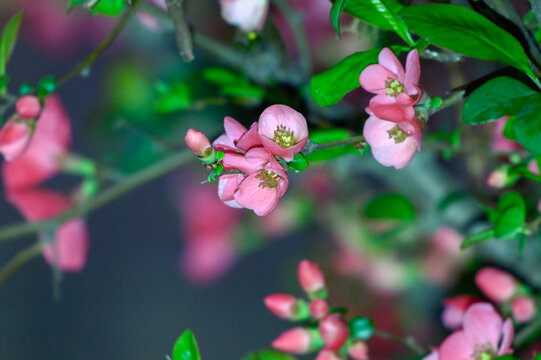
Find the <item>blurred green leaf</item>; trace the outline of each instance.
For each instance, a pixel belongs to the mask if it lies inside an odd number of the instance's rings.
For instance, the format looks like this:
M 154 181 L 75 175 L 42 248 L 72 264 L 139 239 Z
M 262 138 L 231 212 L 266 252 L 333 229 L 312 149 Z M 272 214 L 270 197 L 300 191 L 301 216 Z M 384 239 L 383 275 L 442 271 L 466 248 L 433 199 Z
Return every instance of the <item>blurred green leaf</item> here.
M 93 12 L 96 13 L 100 13 L 109 16 L 115 16 L 120 14 L 124 10 L 125 4 L 125 0 L 101 0 L 95 8 L 94 8 Z
M 173 350 L 173 360 L 201 360 L 198 347 L 194 336 L 191 330 L 186 330 L 178 339 L 175 344 Z
M 438 207 L 438 211 L 443 211 L 451 205 L 455 203 L 468 197 L 470 193 L 464 192 L 452 192 L 448 194 L 439 202 Z
M 340 26 L 339 20 L 341 12 L 342 12 L 347 4 L 350 0 L 335 0 L 331 8 L 330 13 L 330 19 L 331 23 L 339 37 L 341 37 Z
M 349 321 L 349 326 L 351 334 L 351 338 L 361 340 L 368 340 L 372 335 L 374 331 L 374 324 L 372 319 L 367 317 L 355 317 Z
M 300 153 L 296 153 L 292 161 L 288 163 L 289 168 L 297 172 L 300 172 L 308 168 L 309 164 L 305 157 L 305 156 Z
M 24 95 L 32 94 L 35 90 L 33 86 L 28 83 L 22 83 L 20 86 L 19 92 L 21 96 Z
M 336 147 L 320 150 L 314 152 L 305 156 L 309 162 L 322 161 L 326 161 L 334 159 L 347 154 L 359 154 L 359 150 L 353 145 Z M 331 128 L 329 129 L 321 129 L 311 130 L 309 136 L 310 140 L 316 143 L 323 143 L 346 139 L 352 135 L 347 130 L 339 128 Z
M 262 100 L 266 94 L 265 90 L 254 85 L 247 83 L 238 83 L 238 84 L 222 86 L 220 91 L 225 95 L 237 98 L 251 99 L 256 100 Z
M 45 97 L 49 95 L 55 91 L 56 89 L 56 78 L 52 76 L 46 76 L 42 78 L 41 78 L 38 84 L 38 87 L 37 92 L 40 97 Z
M 228 69 L 223 68 L 219 67 L 212 67 L 204 70 L 203 73 L 203 78 L 209 82 L 218 85 L 231 85 L 243 80 L 243 77 L 240 75 Z
M 539 141 L 541 134 L 541 94 L 537 92 L 537 94 L 524 99 L 522 105 L 520 112 L 517 115 L 517 119 L 513 121 L 513 127 L 517 139 L 520 144 L 533 153 L 537 155 L 541 154 L 541 141 Z
M 499 200 L 496 211 L 497 211 L 497 215 L 493 218 L 494 228 L 494 236 L 497 238 L 509 238 L 515 236 L 523 229 L 526 216 L 526 206 L 524 200 L 521 195 L 515 192 L 509 192 L 502 195 Z
M 20 25 L 22 19 L 23 11 L 19 11 L 12 17 L 4 27 L 0 41 L 0 76 L 4 76 L 6 73 L 6 67 L 15 46 Z
M 249 354 L 250 355 L 245 356 L 242 360 L 297 360 L 294 356 L 281 352 L 274 350 L 263 350 L 258 352 Z
M 372 219 L 399 220 L 405 222 L 413 222 L 416 218 L 416 214 L 415 209 L 411 201 L 406 197 L 400 194 L 395 193 L 379 194 L 371 199 L 364 211 L 365 216 Z
M 465 249 L 476 244 L 489 240 L 493 238 L 494 238 L 494 230 L 492 229 L 488 229 L 481 232 L 467 236 L 463 242 L 461 246 L 462 249 Z
M 177 111 L 188 109 L 192 103 L 191 94 L 190 90 L 187 84 L 181 82 L 177 82 L 171 85 L 167 85 L 161 82 L 161 87 L 158 89 L 159 93 L 159 97 L 154 106 L 155 111 L 160 114 L 168 114 Z
M 223 163 L 219 163 L 216 167 L 216 168 L 212 170 L 207 179 L 207 182 L 212 183 L 214 183 L 215 182 L 217 177 L 219 177 L 221 173 L 222 173 L 224 168 L 224 164 Z
M 3 91 L 7 86 L 9 84 L 10 78 L 11 77 L 7 76 L 3 75 L 5 76 L 0 76 L 0 91 Z

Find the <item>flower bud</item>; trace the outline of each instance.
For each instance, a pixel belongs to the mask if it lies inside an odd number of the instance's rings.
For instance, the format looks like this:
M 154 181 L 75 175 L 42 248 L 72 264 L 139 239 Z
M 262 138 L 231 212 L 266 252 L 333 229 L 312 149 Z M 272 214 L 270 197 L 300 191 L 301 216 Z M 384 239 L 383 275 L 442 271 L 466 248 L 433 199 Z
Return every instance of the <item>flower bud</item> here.
M 15 118 L 11 118 L 0 130 L 0 152 L 4 157 L 6 161 L 10 161 L 14 160 L 26 152 L 31 140 L 31 132 L 28 124 Z
M 315 319 L 321 319 L 327 315 L 329 311 L 329 306 L 327 302 L 325 300 L 321 299 L 317 299 L 310 302 L 309 307 L 310 315 Z
M 41 110 L 41 105 L 38 98 L 33 95 L 27 95 L 18 99 L 15 106 L 17 114 L 22 118 L 27 119 L 32 119 L 36 118 L 39 114 Z
M 189 129 L 186 134 L 185 139 L 186 144 L 191 151 L 198 156 L 202 158 L 207 158 L 213 154 L 213 149 L 211 144 L 208 138 L 201 132 L 197 130 L 193 129 Z
M 459 329 L 462 325 L 464 315 L 469 306 L 478 301 L 478 299 L 472 296 L 468 295 L 461 295 L 450 298 L 444 300 L 444 309 L 442 315 L 442 321 L 445 327 L 451 330 Z
M 308 313 L 307 304 L 303 300 L 299 300 L 292 296 L 288 294 L 273 294 L 268 296 L 263 300 L 267 308 L 274 314 L 279 317 L 289 320 L 299 320 L 307 318 Z
M 300 327 L 296 327 L 282 333 L 281 335 L 272 342 L 272 347 L 278 350 L 296 354 L 301 354 L 308 353 L 311 349 L 312 336 L 309 329 L 304 328 Z
M 517 322 L 522 323 L 530 321 L 535 315 L 537 310 L 536 305 L 533 299 L 527 296 L 521 296 L 513 300 L 511 306 L 511 312 L 514 318 Z
M 349 328 L 347 324 L 340 314 L 331 314 L 324 318 L 319 324 L 319 330 L 322 338 L 325 344 L 325 348 L 336 351 L 340 349 L 344 345 L 347 340 L 349 336 Z
M 487 185 L 491 187 L 499 189 L 507 187 L 513 185 L 519 178 L 519 176 L 515 174 L 513 175 L 509 173 L 509 166 L 503 166 L 491 172 L 487 178 Z
M 327 350 L 321 350 L 318 354 L 315 360 L 342 360 L 342 358 L 338 356 L 335 352 Z
M 491 267 L 487 267 L 480 270 L 476 275 L 475 282 L 484 295 L 491 300 L 497 303 L 502 303 L 510 299 L 515 293 L 517 289 L 517 284 L 513 276 L 512 276 L 506 272 L 496 268 Z
M 318 265 L 311 261 L 307 260 L 303 260 L 299 263 L 298 270 L 298 279 L 301 286 L 310 296 L 314 296 L 315 298 L 326 297 L 325 290 L 325 286 L 324 277 Z
M 349 346 L 348 353 L 351 358 L 355 360 L 368 360 L 368 347 L 365 342 L 358 340 L 354 342 Z

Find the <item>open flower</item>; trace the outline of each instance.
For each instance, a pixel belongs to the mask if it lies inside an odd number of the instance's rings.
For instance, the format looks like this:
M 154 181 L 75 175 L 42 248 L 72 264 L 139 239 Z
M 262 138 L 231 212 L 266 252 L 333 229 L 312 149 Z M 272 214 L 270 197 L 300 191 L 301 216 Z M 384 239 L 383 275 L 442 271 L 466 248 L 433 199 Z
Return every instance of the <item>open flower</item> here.
M 244 126 L 234 119 L 230 117 L 224 117 L 224 126 L 225 132 L 213 142 L 213 145 L 217 151 L 221 151 L 225 153 L 239 153 L 243 154 L 250 149 L 261 145 L 257 131 L 257 123 L 253 123 L 249 131 Z
M 265 22 L 269 5 L 269 0 L 220 0 L 221 12 L 222 18 L 230 25 L 236 26 L 245 31 L 259 31 L 262 29 Z
M 29 125 L 26 121 L 18 119 L 17 117 L 12 117 L 0 130 L 0 152 L 6 161 L 12 161 L 22 156 L 29 146 L 31 139 L 31 133 Z
M 514 334 L 512 322 L 509 318 L 504 322 L 491 304 L 487 303 L 476 303 L 469 307 L 464 316 L 462 330 L 455 332 L 445 339 L 438 350 L 438 360 L 490 360 L 506 354 L 512 353 L 511 345 Z
M 287 161 L 291 161 L 296 154 L 302 151 L 308 139 L 308 129 L 306 120 L 303 115 L 288 106 L 282 105 L 272 105 L 263 111 L 259 119 L 259 124 L 258 131 L 262 145 L 274 155 L 282 157 Z
M 399 123 L 383 120 L 373 115 L 366 120 L 364 127 L 363 134 L 367 143 L 371 146 L 371 150 L 374 157 L 378 162 L 385 166 L 394 166 L 397 170 L 405 167 L 412 159 L 416 152 L 420 150 L 422 141 L 420 125 L 415 121 Z M 404 128 L 410 131 L 403 131 Z
M 385 48 L 379 53 L 378 60 L 378 64 L 370 65 L 363 70 L 360 76 L 360 84 L 367 91 L 377 95 L 370 100 L 369 107 L 370 111 L 376 116 L 381 119 L 398 123 L 412 120 L 415 116 L 415 112 L 414 105 L 418 103 L 422 96 L 422 92 L 418 85 L 420 74 L 420 66 L 418 53 L 416 49 L 410 51 L 407 57 L 405 70 L 393 52 L 389 48 Z

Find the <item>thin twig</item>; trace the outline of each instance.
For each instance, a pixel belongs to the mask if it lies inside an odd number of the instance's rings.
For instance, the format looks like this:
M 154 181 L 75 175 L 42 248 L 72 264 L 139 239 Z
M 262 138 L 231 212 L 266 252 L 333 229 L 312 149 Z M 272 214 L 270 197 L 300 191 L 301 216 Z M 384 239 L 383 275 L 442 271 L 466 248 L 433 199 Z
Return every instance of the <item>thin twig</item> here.
M 307 155 L 311 153 L 316 151 L 330 148 L 335 147 L 350 145 L 354 145 L 358 147 L 362 148 L 366 146 L 366 142 L 364 136 L 357 136 L 349 138 L 330 142 L 322 143 L 317 143 L 310 141 L 307 142 L 302 152 L 303 155 Z
M 189 62 L 194 59 L 193 50 L 193 46 L 190 31 L 185 19 L 183 7 L 183 0 L 166 0 L 166 5 L 170 16 L 173 22 L 175 33 L 176 41 L 178 46 L 179 52 L 182 58 L 185 62 Z
M 410 349 L 415 354 L 420 356 L 426 354 L 428 351 L 421 346 L 414 338 L 410 336 L 403 338 L 393 334 L 387 332 L 382 330 L 375 329 L 373 335 L 381 338 L 386 339 L 402 344 Z
M 40 255 L 43 249 L 44 243 L 39 241 L 34 244 L 24 249 L 19 252 L 5 265 L 4 265 L 0 271 L 0 287 L 12 276 L 21 268 L 32 260 Z

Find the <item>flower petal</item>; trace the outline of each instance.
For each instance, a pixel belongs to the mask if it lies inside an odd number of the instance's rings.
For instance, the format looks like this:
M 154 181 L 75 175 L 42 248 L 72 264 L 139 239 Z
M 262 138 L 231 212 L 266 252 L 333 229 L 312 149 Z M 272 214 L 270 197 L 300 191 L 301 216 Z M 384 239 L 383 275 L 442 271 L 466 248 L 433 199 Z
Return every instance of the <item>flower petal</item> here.
M 378 60 L 379 64 L 383 66 L 396 75 L 401 83 L 403 83 L 405 79 L 405 72 L 403 67 L 399 60 L 389 48 L 385 48 L 378 54 Z
M 235 194 L 235 199 L 238 203 L 240 205 L 246 208 L 251 209 L 259 216 L 264 216 L 273 210 L 278 203 L 279 195 L 277 188 L 261 187 L 260 188 L 261 180 L 255 176 L 258 174 L 253 174 L 244 179 L 244 180 L 240 185 L 239 189 Z
M 490 344 L 494 349 L 498 348 L 502 327 L 502 319 L 491 304 L 487 303 L 476 303 L 469 307 L 464 316 L 463 328 L 469 342 L 473 346 Z
M 395 79 L 397 78 L 397 75 L 390 71 L 386 68 L 378 64 L 374 64 L 366 67 L 361 73 L 359 79 L 360 83 L 364 90 L 372 93 L 377 94 L 385 95 L 386 91 L 386 82 L 388 78 Z
M 413 50 L 409 52 L 406 61 L 406 71 L 404 85 L 407 88 L 418 85 L 419 80 L 420 76 L 420 68 L 419 55 L 417 49 L 413 49 Z
M 471 345 L 463 331 L 457 331 L 452 334 L 446 338 L 439 348 L 438 352 L 438 356 L 439 360 L 473 360 L 472 356 L 474 349 Z

